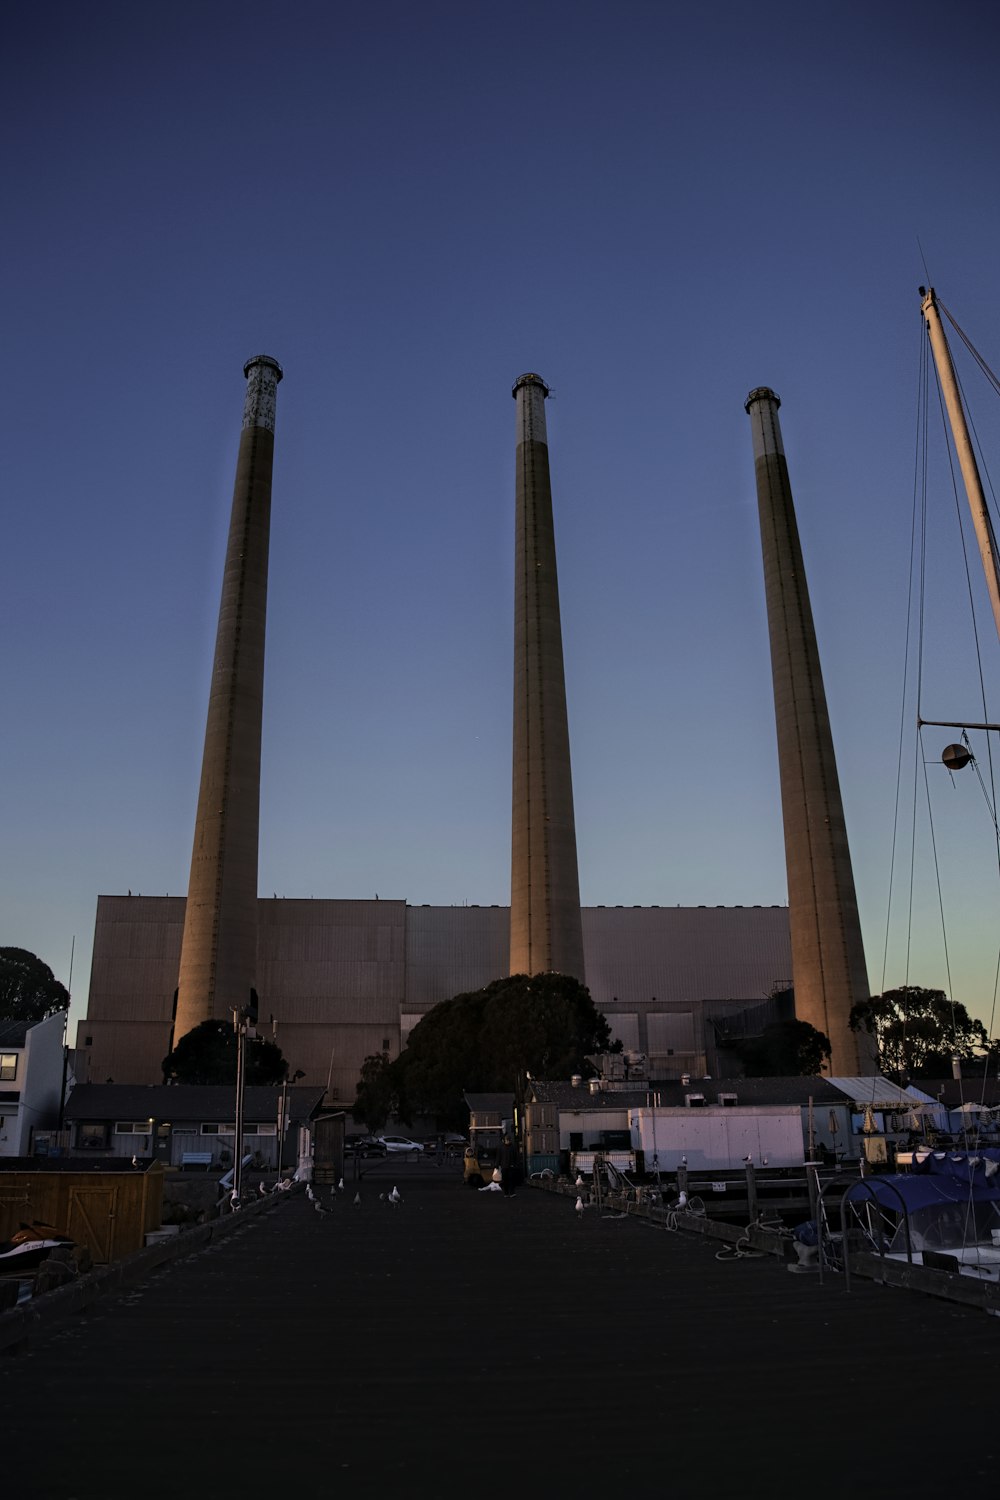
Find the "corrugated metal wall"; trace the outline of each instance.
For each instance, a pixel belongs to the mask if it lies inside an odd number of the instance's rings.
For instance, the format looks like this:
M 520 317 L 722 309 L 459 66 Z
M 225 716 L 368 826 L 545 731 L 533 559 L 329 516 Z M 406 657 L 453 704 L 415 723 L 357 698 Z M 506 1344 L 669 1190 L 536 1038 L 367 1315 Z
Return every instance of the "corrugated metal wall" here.
M 632 908 L 615 906 L 582 909 L 587 984 L 599 1008 L 616 998 L 629 1004 L 654 997 L 661 1002 L 690 1002 L 714 998 L 758 1000 L 791 978 L 791 958 L 787 907 L 668 907 Z
M 496 906 L 444 907 L 417 906 L 407 908 L 406 935 L 406 1008 L 408 1012 L 424 1012 L 444 999 L 481 988 L 509 971 L 509 908 Z
M 650 1054 L 683 1053 L 693 1053 L 700 1049 L 700 1043 L 696 1038 L 693 1012 L 678 1011 L 662 1014 L 651 1014 L 647 1016 L 647 1045 Z

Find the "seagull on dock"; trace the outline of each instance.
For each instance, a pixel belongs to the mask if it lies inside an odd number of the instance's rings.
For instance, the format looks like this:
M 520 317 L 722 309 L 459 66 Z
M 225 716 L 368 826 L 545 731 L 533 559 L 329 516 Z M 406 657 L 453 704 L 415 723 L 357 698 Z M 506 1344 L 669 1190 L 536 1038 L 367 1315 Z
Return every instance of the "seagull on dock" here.
M 262 1180 L 258 1185 L 258 1192 L 260 1196 L 267 1196 L 270 1190 Z
M 342 1176 L 338 1182 L 335 1191 L 344 1192 L 345 1190 L 344 1180 Z
M 578 1195 L 576 1200 L 575 1209 L 578 1219 L 582 1218 L 585 1207 L 582 1196 Z
M 578 1175 L 575 1181 L 574 1185 L 581 1189 L 585 1185 L 581 1174 L 578 1171 Z
M 388 1202 L 395 1207 L 403 1201 L 401 1196 L 398 1191 L 398 1189 L 395 1185 L 388 1197 Z
M 316 1199 L 312 1189 L 311 1184 L 307 1183 L 306 1188 L 306 1195 L 309 1201 L 314 1203 Z
M 313 1207 L 317 1214 L 324 1216 L 329 1215 L 330 1210 L 323 1207 L 319 1200 L 314 1198 L 313 1201 Z
M 355 1209 L 360 1209 L 362 1205 L 362 1199 L 360 1191 L 358 1189 L 353 1200 L 353 1205 Z

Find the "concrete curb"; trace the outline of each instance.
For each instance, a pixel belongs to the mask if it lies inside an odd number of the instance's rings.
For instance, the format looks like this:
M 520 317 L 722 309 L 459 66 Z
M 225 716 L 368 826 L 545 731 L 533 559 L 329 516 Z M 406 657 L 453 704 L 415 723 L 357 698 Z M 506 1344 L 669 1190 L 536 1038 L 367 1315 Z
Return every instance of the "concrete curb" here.
M 246 1205 L 238 1212 L 182 1231 L 175 1236 L 137 1251 L 120 1261 L 97 1267 L 71 1283 L 0 1313 L 0 1352 L 16 1349 L 33 1336 L 53 1331 L 102 1297 L 135 1284 L 163 1265 L 191 1254 L 228 1235 L 260 1214 L 274 1209 L 288 1193 L 274 1193 Z

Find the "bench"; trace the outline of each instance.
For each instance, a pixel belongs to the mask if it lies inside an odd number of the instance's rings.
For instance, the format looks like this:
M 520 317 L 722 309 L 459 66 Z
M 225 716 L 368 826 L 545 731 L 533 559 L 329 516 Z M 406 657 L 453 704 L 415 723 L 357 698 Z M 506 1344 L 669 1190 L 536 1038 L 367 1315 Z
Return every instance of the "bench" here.
M 212 1151 L 207 1152 L 184 1152 L 181 1157 L 181 1166 L 182 1170 L 189 1167 L 202 1167 L 207 1171 L 212 1167 Z

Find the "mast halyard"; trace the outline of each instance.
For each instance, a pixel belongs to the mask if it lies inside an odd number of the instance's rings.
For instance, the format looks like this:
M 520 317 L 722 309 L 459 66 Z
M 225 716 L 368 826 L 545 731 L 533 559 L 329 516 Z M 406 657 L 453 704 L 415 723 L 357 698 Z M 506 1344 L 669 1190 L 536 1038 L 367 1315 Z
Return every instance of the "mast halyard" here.
M 973 449 L 950 350 L 944 330 L 934 289 L 921 288 L 921 310 L 924 316 L 953 436 L 954 443 L 966 490 L 998 636 L 1000 639 L 1000 568 L 997 543 Z

